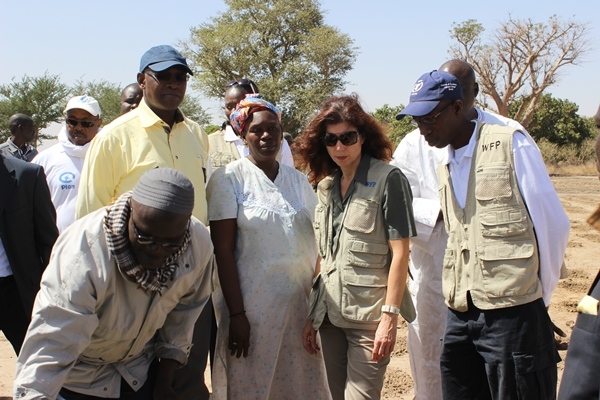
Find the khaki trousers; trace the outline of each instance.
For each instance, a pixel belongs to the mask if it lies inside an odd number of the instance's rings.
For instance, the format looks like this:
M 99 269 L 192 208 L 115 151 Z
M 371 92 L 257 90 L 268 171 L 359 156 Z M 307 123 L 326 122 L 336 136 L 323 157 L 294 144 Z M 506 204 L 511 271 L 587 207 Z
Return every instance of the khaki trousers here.
M 323 353 L 329 386 L 333 400 L 380 400 L 386 369 L 390 361 L 389 355 L 380 362 L 372 361 L 371 356 L 374 344 L 375 330 L 345 329 L 334 326 L 326 316 L 319 330 L 322 344 L 321 348 Z

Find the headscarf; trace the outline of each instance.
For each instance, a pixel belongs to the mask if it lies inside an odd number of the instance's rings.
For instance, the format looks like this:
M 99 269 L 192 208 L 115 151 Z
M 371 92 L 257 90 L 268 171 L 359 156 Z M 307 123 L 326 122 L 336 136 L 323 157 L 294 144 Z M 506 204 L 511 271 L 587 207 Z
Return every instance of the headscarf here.
M 240 101 L 236 106 L 235 110 L 230 113 L 230 122 L 235 131 L 239 134 L 241 134 L 250 115 L 258 111 L 267 110 L 274 112 L 281 124 L 281 113 L 279 109 L 269 102 L 263 99 L 260 94 L 247 94 L 245 98 Z

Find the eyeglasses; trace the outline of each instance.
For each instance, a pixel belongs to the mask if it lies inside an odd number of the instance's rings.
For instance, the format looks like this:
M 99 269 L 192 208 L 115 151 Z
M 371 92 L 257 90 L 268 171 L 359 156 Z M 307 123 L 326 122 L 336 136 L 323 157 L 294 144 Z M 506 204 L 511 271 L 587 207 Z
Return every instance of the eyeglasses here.
M 238 85 L 241 86 L 245 86 L 249 87 L 251 91 L 255 94 L 259 93 L 258 87 L 256 85 L 253 81 L 245 78 L 240 78 L 242 79 L 233 80 L 229 81 L 225 86 L 226 89 L 230 88 L 230 87 Z
M 180 242 L 177 243 L 165 241 L 159 241 L 152 237 L 140 234 L 134 221 L 132 219 L 133 232 L 136 238 L 137 243 L 141 245 L 151 246 L 154 245 L 154 246 L 159 245 L 163 247 L 170 247 L 176 250 L 180 249 L 182 247 L 182 243 Z M 188 226 L 185 230 L 189 229 L 189 220 L 188 222 Z
M 451 102 L 434 116 L 416 117 L 412 117 L 412 118 L 410 122 L 413 126 L 418 127 L 418 125 L 433 125 L 438 117 L 448 108 L 454 103 L 452 102 Z
M 83 128 L 89 128 L 93 127 L 98 119 L 94 121 L 79 120 L 72 118 L 67 118 L 66 121 L 67 124 L 72 127 L 76 127 L 80 123 Z
M 172 73 L 164 71 L 158 72 L 151 72 L 148 70 L 144 72 L 149 75 L 158 83 L 164 83 L 169 82 L 174 79 L 176 82 L 181 83 L 187 82 L 191 76 L 189 74 L 184 72 Z
M 345 146 L 353 145 L 357 143 L 359 135 L 359 132 L 355 131 L 348 131 L 338 135 L 331 133 L 325 133 L 323 136 L 323 141 L 325 145 L 331 147 L 336 145 L 338 140 Z

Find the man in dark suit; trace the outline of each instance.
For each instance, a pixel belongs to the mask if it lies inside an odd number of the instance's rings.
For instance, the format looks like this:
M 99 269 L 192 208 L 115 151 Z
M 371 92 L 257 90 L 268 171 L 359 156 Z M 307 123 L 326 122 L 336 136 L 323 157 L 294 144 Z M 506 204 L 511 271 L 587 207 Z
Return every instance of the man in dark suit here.
M 34 299 L 39 289 L 42 274 L 49 260 L 52 247 L 58 235 L 56 223 L 56 213 L 52 203 L 43 168 L 38 165 L 28 163 L 11 156 L 0 154 L 0 329 L 9 341 L 18 355 L 31 317 Z
M 587 295 L 580 301 L 577 307 L 578 315 L 571 337 L 565 362 L 565 366 L 562 377 L 558 400 L 591 399 L 600 399 L 600 383 L 598 379 L 598 372 L 600 368 L 600 320 L 598 316 L 600 300 L 600 270 L 590 288 Z M 600 178 L 600 106 L 594 118 L 598 133 L 595 146 L 596 164 Z M 600 231 L 600 206 L 587 221 L 594 227 Z

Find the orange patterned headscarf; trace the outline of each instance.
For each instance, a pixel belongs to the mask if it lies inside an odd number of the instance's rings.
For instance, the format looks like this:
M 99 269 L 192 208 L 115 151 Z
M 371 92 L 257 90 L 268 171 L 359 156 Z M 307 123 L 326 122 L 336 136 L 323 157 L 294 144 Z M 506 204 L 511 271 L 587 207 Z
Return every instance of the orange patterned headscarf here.
M 257 111 L 268 110 L 275 113 L 280 123 L 281 123 L 281 111 L 271 103 L 263 99 L 260 94 L 247 94 L 245 98 L 240 101 L 236 106 L 235 110 L 230 113 L 230 122 L 235 131 L 239 134 L 241 134 L 250 115 Z

